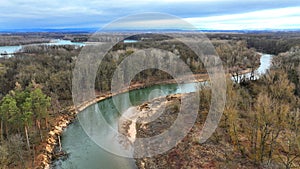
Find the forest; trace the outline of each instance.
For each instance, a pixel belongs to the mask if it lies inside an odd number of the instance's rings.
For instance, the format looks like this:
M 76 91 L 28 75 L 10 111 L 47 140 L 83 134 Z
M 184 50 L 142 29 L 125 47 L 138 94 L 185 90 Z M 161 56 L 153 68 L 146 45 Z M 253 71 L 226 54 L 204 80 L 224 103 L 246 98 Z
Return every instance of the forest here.
M 232 154 L 225 154 L 226 158 L 221 162 L 229 167 L 240 165 L 243 158 L 251 166 L 268 167 L 273 166 L 291 168 L 300 166 L 300 132 L 299 128 L 300 118 L 299 106 L 300 86 L 300 35 L 295 33 L 279 34 L 207 34 L 210 39 L 222 61 L 227 73 L 237 77 L 244 69 L 253 72 L 259 66 L 260 52 L 274 54 L 272 69 L 264 76 L 258 80 L 252 81 L 246 79 L 240 84 L 231 83 L 228 79 L 227 102 L 221 124 L 210 141 L 219 146 L 229 144 L 232 149 Z M 58 46 L 36 45 L 24 47 L 20 53 L 16 53 L 13 57 L 6 57 L 0 58 L 0 120 L 1 124 L 0 135 L 0 168 L 34 168 L 36 155 L 41 151 L 40 145 L 45 139 L 45 135 L 53 126 L 55 117 L 60 116 L 62 111 L 72 105 L 72 71 L 82 48 L 69 45 Z M 194 53 L 183 44 L 169 37 L 148 35 L 141 35 L 132 37 L 140 42 L 130 44 L 121 42 L 116 45 L 107 53 L 98 69 L 95 84 L 95 91 L 101 95 L 107 93 L 111 90 L 111 79 L 117 67 L 125 58 L 139 49 L 144 49 L 149 47 L 162 49 L 173 53 L 186 63 L 195 74 L 206 74 L 206 70 L 201 62 Z M 87 34 L 66 35 L 54 34 L 49 37 L 40 33 L 37 39 L 22 41 L 22 37 L 27 40 L 29 35 L 15 35 L 17 40 L 13 40 L 8 44 L 0 41 L 1 45 L 11 45 L 43 42 L 53 38 L 63 38 L 75 41 L 87 41 Z M 155 82 L 173 78 L 161 70 L 151 69 L 137 74 L 130 84 L 141 83 L 145 86 L 151 85 Z M 202 123 L 209 107 L 209 101 L 200 103 L 199 113 L 204 115 L 199 116 L 197 121 Z M 209 88 L 200 91 L 201 100 L 209 100 L 210 94 Z M 164 160 L 171 160 L 164 156 L 160 156 Z
M 298 46 L 294 46 L 289 50 L 274 56 L 271 69 L 259 79 L 255 80 L 246 80 L 236 84 L 227 78 L 227 92 L 226 103 L 222 118 L 216 131 L 210 139 L 203 144 L 200 144 L 198 139 L 202 126 L 205 121 L 210 108 L 211 91 L 209 87 L 203 86 L 199 92 L 200 97 L 198 117 L 195 124 L 186 137 L 173 148 L 165 153 L 148 158 L 137 159 L 138 168 L 199 168 L 283 168 L 287 169 L 296 168 L 300 168 L 300 128 L 299 94 L 300 72 L 299 66 L 300 60 L 300 51 Z M 162 133 L 165 129 L 161 125 L 174 122 L 179 113 L 181 100 L 174 96 L 174 100 L 166 105 L 164 112 L 159 119 L 146 125 L 142 124 L 138 124 L 137 133 L 139 137 L 148 137 Z
M 199 92 L 201 101 L 197 119 L 195 124 L 186 137 L 173 148 L 165 153 L 148 158 L 137 159 L 138 168 L 181 168 L 185 167 L 190 168 L 284 168 L 288 169 L 293 168 L 299 168 L 300 164 L 299 119 L 300 114 L 299 109 L 299 96 L 295 95 L 295 84 L 289 81 L 288 74 L 281 69 L 274 68 L 266 75 L 260 79 L 255 81 L 246 81 L 241 84 L 235 84 L 229 78 L 227 85 L 227 98 L 223 116 L 215 133 L 203 144 L 199 144 L 199 134 L 207 116 L 210 106 L 210 101 L 211 93 L 210 89 L 204 87 Z M 149 137 L 163 132 L 165 128 L 161 127 L 166 124 L 172 123 L 177 117 L 181 107 L 179 98 L 173 101 L 168 103 L 164 112 L 159 119 L 146 125 L 138 124 L 137 133 L 139 137 Z M 186 108 L 190 111 L 194 110 Z
M 28 33 L 1 33 L 0 36 L 0 46 L 11 46 L 18 45 L 37 44 L 45 43 L 49 42 L 54 39 L 61 39 L 70 40 L 74 42 L 83 42 L 87 41 L 88 37 L 88 33 L 72 33 L 48 32 L 34 32 L 30 33 L 26 32 Z

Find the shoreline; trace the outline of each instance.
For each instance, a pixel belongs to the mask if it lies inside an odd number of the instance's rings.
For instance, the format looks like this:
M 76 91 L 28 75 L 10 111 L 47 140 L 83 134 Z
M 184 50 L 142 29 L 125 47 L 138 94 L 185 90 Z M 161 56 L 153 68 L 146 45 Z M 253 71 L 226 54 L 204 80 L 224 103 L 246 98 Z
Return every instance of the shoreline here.
M 67 128 L 75 119 L 77 114 L 84 110 L 88 107 L 92 105 L 101 101 L 122 93 L 143 88 L 149 87 L 154 85 L 171 84 L 176 84 L 176 81 L 173 79 L 166 79 L 168 80 L 158 81 L 153 83 L 147 84 L 138 82 L 129 86 L 129 88 L 125 88 L 117 93 L 113 94 L 109 92 L 96 95 L 93 99 L 86 101 L 82 103 L 78 106 L 70 106 L 60 111 L 61 115 L 55 117 L 56 125 L 54 125 L 48 133 L 45 141 L 40 144 L 43 148 L 43 152 L 35 156 L 35 163 L 37 167 L 34 168 L 38 169 L 42 168 L 45 169 L 49 169 L 55 155 L 55 149 L 57 145 L 58 147 L 59 142 L 59 138 L 62 134 L 65 128 Z M 179 78 L 180 83 L 193 83 L 207 81 L 209 78 L 208 74 L 193 74 L 195 80 L 191 80 L 191 77 L 185 77 Z M 239 72 L 242 74 L 250 73 L 252 69 L 245 69 Z M 230 73 L 225 73 L 227 77 Z

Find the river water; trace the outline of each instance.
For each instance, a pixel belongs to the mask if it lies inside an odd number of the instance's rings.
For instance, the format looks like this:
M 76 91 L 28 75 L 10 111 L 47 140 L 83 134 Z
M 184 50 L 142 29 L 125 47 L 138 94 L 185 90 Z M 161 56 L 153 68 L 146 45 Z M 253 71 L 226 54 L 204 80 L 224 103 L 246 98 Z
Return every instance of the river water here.
M 117 156 L 110 153 L 101 148 L 88 137 L 80 125 L 80 122 L 77 120 L 67 127 L 62 136 L 62 147 L 69 155 L 67 159 L 63 160 L 58 160 L 53 163 L 52 167 L 58 169 L 131 169 L 136 167 L 134 159 L 126 158 Z M 94 129 L 99 129 L 97 134 L 101 136 L 100 140 L 107 144 L 113 146 L 117 149 L 122 146 L 119 143 L 115 135 L 111 133 L 111 127 L 117 130 L 118 126 L 118 121 L 120 114 L 115 107 L 112 99 L 109 98 L 97 103 L 97 106 L 93 105 L 89 107 L 79 114 L 80 117 L 95 112 L 95 107 L 98 107 L 101 111 L 105 119 L 93 119 L 98 121 Z M 160 96 L 178 93 L 184 93 L 195 92 L 201 83 L 189 83 L 178 86 L 177 84 L 157 85 L 137 90 L 130 91 L 129 94 L 130 100 L 132 105 L 138 105 L 144 102 Z M 257 71 L 258 74 L 264 74 L 269 67 L 270 67 L 272 56 L 267 54 L 263 54 L 260 60 L 261 64 Z M 130 108 L 129 101 L 124 100 L 121 106 L 125 109 Z M 121 147 L 119 151 L 123 151 Z M 105 125 L 107 123 L 111 126 Z M 114 97 L 120 97 L 118 95 Z M 102 120 L 106 120 L 106 123 Z

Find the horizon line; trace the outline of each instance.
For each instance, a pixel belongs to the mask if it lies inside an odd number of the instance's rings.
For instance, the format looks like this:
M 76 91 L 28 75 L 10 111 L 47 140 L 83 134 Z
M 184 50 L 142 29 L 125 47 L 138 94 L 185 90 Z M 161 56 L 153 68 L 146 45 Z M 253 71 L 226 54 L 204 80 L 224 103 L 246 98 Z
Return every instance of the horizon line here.
M 130 29 L 118 29 L 106 30 L 102 30 L 98 28 L 26 28 L 24 29 L 0 29 L 0 33 L 48 33 L 54 32 L 70 33 L 75 32 L 82 33 L 103 32 L 141 32 L 145 31 L 164 32 L 211 32 L 296 32 L 300 31 L 300 28 L 290 28 L 278 29 L 274 28 L 274 29 L 270 28 L 262 29 L 235 29 L 237 30 L 231 29 L 233 30 L 225 29 L 198 29 L 194 30 L 176 29 Z

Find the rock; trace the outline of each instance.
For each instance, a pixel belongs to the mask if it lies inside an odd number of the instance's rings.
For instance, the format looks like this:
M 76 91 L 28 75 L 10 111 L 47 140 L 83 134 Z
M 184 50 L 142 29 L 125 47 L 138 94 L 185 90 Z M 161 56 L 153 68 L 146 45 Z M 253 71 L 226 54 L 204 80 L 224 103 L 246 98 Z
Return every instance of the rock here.
M 62 127 L 60 126 L 55 126 L 55 129 L 60 132 L 61 130 L 62 132 Z
M 49 164 L 45 164 L 44 169 L 50 169 L 50 168 Z
M 54 131 L 50 131 L 49 134 L 51 136 L 55 135 L 56 133 Z
M 57 141 L 53 138 L 51 137 L 47 139 L 47 143 L 50 144 L 55 144 L 56 142 Z
M 140 110 L 146 109 L 147 110 L 151 108 L 149 107 L 148 103 L 145 103 L 138 107 L 139 111 Z
M 47 144 L 47 146 L 45 148 L 46 152 L 51 153 L 52 153 L 53 149 L 53 147 Z

